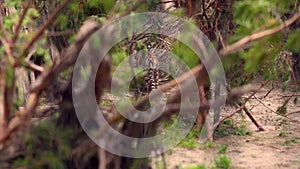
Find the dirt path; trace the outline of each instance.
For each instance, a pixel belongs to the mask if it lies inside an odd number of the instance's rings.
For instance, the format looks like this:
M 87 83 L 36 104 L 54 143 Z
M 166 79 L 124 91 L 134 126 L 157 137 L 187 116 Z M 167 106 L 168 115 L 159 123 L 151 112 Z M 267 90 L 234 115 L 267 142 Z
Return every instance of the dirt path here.
M 269 86 L 265 87 L 263 92 L 256 95 L 256 97 L 263 99 L 261 104 L 257 99 L 251 99 L 246 107 L 250 108 L 256 105 L 251 111 L 259 123 L 267 130 L 262 132 L 257 132 L 257 128 L 252 124 L 248 117 L 243 118 L 240 114 L 237 114 L 232 118 L 233 126 L 241 126 L 242 122 L 246 126 L 245 130 L 252 132 L 252 134 L 240 136 L 232 134 L 227 134 L 226 136 L 216 137 L 213 145 L 209 148 L 200 149 L 196 148 L 189 149 L 178 146 L 170 154 L 166 155 L 167 169 L 182 168 L 188 168 L 199 165 L 205 164 L 206 168 L 210 168 L 214 166 L 214 159 L 220 156 L 220 147 L 226 145 L 228 146 L 225 154 L 230 160 L 231 168 L 247 168 L 268 169 L 283 168 L 300 169 L 300 101 L 298 100 L 296 104 L 293 101 L 295 97 L 292 98 L 287 105 L 287 113 L 298 112 L 288 116 L 288 118 L 276 114 L 277 108 L 283 104 L 288 97 L 294 94 L 300 95 L 300 92 L 295 93 L 297 86 L 294 84 L 289 85 L 286 91 L 282 92 L 281 87 L 282 82 L 275 83 L 274 90 L 265 98 L 262 98 L 270 88 Z M 161 168 L 160 161 L 161 158 L 154 159 L 153 168 Z M 259 86 L 261 79 L 258 79 L 252 83 Z M 232 109 L 227 111 L 227 113 L 236 110 Z

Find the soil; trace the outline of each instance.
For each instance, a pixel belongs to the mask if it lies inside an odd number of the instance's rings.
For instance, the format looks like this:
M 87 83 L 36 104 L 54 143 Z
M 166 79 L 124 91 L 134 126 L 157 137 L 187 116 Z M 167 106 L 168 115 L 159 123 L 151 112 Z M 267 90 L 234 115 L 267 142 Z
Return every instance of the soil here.
M 220 156 L 219 147 L 222 145 L 228 145 L 225 155 L 230 159 L 231 164 L 231 168 L 236 169 L 248 168 L 259 169 L 272 169 L 283 168 L 300 169 L 300 101 L 294 102 L 295 97 L 300 96 L 297 84 L 290 83 L 285 92 L 281 89 L 283 82 L 279 80 L 274 83 L 273 89 L 266 98 L 262 98 L 271 89 L 270 85 L 264 87 L 260 93 L 256 94 L 256 98 L 251 99 L 246 105 L 259 124 L 261 124 L 266 131 L 258 131 L 256 127 L 246 115 L 236 114 L 232 117 L 234 126 L 239 126 L 243 123 L 245 123 L 246 129 L 253 134 L 239 136 L 234 134 L 229 134 L 225 136 L 215 136 L 213 146 L 209 148 L 193 148 L 191 149 L 178 146 L 165 155 L 165 160 L 167 169 L 183 168 L 187 168 L 203 164 L 205 164 L 206 168 L 210 168 L 214 166 L 214 159 Z M 286 116 L 276 113 L 277 108 L 281 106 L 289 96 L 293 96 L 286 106 L 287 109 Z M 153 168 L 162 168 L 162 157 L 153 158 Z M 262 81 L 261 77 L 250 83 L 259 87 Z M 233 107 L 231 108 L 226 108 L 223 116 L 237 109 Z M 234 130 L 236 129 L 228 128 L 228 130 Z M 247 95 L 244 96 L 246 99 Z

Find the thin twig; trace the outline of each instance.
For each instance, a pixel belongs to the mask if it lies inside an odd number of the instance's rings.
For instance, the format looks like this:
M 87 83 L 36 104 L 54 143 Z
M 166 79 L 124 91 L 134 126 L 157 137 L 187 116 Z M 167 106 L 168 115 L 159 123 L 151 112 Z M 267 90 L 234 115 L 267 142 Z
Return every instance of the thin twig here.
M 295 93 L 291 95 L 281 95 L 281 97 L 299 97 L 300 95 L 300 94 L 297 94 Z
M 45 31 L 56 19 L 61 12 L 71 1 L 72 0 L 65 0 L 62 4 L 50 17 L 47 21 L 38 31 L 25 46 L 23 50 L 20 54 L 18 58 L 25 56 L 28 51 L 38 39 L 42 36 Z
M 262 98 L 261 100 L 260 98 L 261 101 L 267 97 L 271 92 L 274 88 L 272 87 Z M 257 104 L 251 107 L 249 111 L 250 111 L 259 105 L 261 103 L 257 103 Z
M 245 105 L 251 98 L 252 97 L 259 91 L 267 84 L 269 83 L 269 80 L 265 81 L 257 90 L 258 91 L 253 92 L 249 97 L 245 99 L 243 103 L 237 110 L 230 114 L 226 116 L 221 119 L 216 123 L 214 124 L 213 131 L 219 126 L 220 123 L 227 119 L 231 117 L 245 108 Z M 210 136 L 209 136 L 210 138 L 213 134 L 213 132 L 212 132 Z
M 273 90 L 274 88 L 272 84 L 272 88 L 264 95 L 263 99 L 267 97 Z
M 264 103 L 263 103 L 261 99 L 258 98 L 254 95 L 253 97 L 265 107 L 275 113 L 277 112 L 273 110 L 268 106 Z
M 294 114 L 300 113 L 300 111 L 296 111 L 294 112 L 288 113 L 283 116 L 288 116 Z
M 30 6 L 30 0 L 27 0 L 27 1 L 23 10 L 19 21 L 15 29 L 14 35 L 12 39 L 12 44 L 15 45 L 15 43 L 18 37 L 20 29 L 25 17 L 28 10 Z
M 6 53 L 7 55 L 7 59 L 8 57 L 11 58 L 12 56 L 12 54 L 10 46 L 10 42 L 9 41 L 11 40 L 7 41 L 8 40 L 0 36 L 0 41 L 3 46 Z M 13 59 L 8 59 L 8 61 L 15 60 Z

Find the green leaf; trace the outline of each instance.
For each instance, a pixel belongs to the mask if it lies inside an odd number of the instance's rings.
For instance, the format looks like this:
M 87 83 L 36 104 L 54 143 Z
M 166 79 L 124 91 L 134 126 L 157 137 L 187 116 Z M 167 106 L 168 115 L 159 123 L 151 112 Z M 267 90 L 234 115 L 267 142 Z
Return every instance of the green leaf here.
M 231 163 L 230 159 L 226 156 L 224 155 L 220 155 L 219 157 L 214 160 L 215 164 L 216 167 L 222 169 L 227 169 L 231 168 Z
M 13 165 L 15 167 L 27 166 L 31 163 L 29 162 L 33 159 L 29 156 L 25 156 L 23 159 L 19 159 L 14 162 Z
M 113 0 L 90 0 L 92 1 L 88 1 L 88 5 L 89 7 L 97 9 L 98 7 L 98 9 L 102 7 L 103 7 L 103 8 L 107 14 L 110 10 L 111 10 L 115 3 L 115 1 Z
M 67 28 L 67 24 L 70 22 L 68 22 L 69 18 L 65 15 L 59 15 L 57 21 L 56 19 L 56 23 L 59 23 L 59 26 L 61 30 L 63 30 Z
M 245 70 L 251 72 L 256 72 L 262 67 L 263 63 L 263 58 L 265 55 L 265 47 L 263 46 L 258 43 L 253 46 L 253 47 L 246 51 L 241 52 L 241 56 L 245 61 Z
M 112 58 L 112 61 L 115 66 L 119 65 L 127 56 L 126 52 L 124 51 L 120 51 L 112 53 L 112 57 L 111 55 Z
M 286 44 L 286 48 L 295 52 L 299 52 L 300 50 L 300 29 L 297 29 L 293 31 L 288 35 L 287 43 Z
M 192 49 L 191 49 L 187 46 L 182 43 L 175 43 L 175 44 L 172 50 L 173 53 L 180 58 L 185 62 L 185 64 L 191 68 L 195 66 L 199 62 L 199 58 Z
M 185 17 L 186 11 L 186 9 L 184 8 L 177 8 L 177 9 L 170 11 L 170 14 L 174 15 L 178 17 L 182 17 L 181 18 Z
M 281 115 L 285 115 L 287 113 L 287 109 L 286 106 L 281 106 L 277 108 L 276 113 Z
M 113 0 L 101 0 L 101 2 L 103 6 L 106 13 L 107 13 L 111 10 L 115 3 L 115 1 Z
M 40 16 L 40 15 L 37 9 L 33 8 L 30 8 L 28 11 L 28 12 L 31 16 L 36 18 Z
M 38 49 L 37 47 L 36 54 L 40 56 L 44 55 L 45 51 L 43 48 L 39 47 Z
M 12 28 L 13 24 L 13 20 L 10 20 L 12 19 L 7 16 L 4 16 L 4 22 L 5 24 L 4 25 L 5 29 L 9 29 L 8 30 Z
M 186 168 L 183 169 L 206 169 L 206 168 L 205 164 L 201 164 L 201 165 L 194 166 Z M 182 169 L 184 168 L 179 168 Z

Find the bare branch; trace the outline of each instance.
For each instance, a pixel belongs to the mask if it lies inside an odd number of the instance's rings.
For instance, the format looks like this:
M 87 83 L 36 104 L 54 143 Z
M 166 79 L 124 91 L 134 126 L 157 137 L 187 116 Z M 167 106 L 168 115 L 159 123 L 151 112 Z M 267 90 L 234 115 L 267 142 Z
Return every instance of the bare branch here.
M 3 73 L 1 69 L 0 70 L 0 75 L 1 73 L 0 80 L 0 133 L 4 132 L 5 128 L 6 128 L 5 113 L 5 108 L 4 101 L 5 100 L 4 96 L 5 98 L 4 93 L 4 88 L 5 84 L 2 74 L 3 76 Z
M 4 47 L 4 49 L 7 55 L 7 57 L 11 57 L 12 55 L 12 53 L 10 47 L 10 43 L 6 38 L 0 37 L 0 41 Z
M 44 67 L 37 65 L 27 60 L 25 60 L 25 67 L 37 72 L 42 72 L 46 69 Z
M 231 117 L 245 108 L 245 104 L 259 91 L 266 85 L 269 83 L 269 80 L 266 81 L 255 91 L 247 98 L 246 98 L 241 106 L 235 111 L 226 116 L 221 119 L 215 124 L 214 125 L 214 130 L 218 127 L 220 123 L 227 119 Z M 211 134 L 213 134 L 212 132 Z
M 244 106 L 243 110 L 248 116 L 252 122 L 253 124 L 254 122 L 254 124 L 259 130 L 260 131 L 265 131 L 265 129 L 257 122 L 252 114 L 247 108 L 247 107 Z

